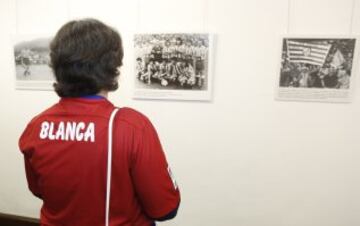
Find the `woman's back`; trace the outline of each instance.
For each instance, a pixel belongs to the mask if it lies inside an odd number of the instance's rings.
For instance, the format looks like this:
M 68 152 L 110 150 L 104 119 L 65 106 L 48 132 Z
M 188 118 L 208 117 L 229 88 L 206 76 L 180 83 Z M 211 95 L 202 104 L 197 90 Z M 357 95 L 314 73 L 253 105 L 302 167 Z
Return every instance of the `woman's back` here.
M 62 225 L 91 226 L 103 225 L 105 217 L 106 173 L 107 159 L 107 131 L 110 114 L 114 107 L 107 99 L 77 98 L 63 98 L 56 104 L 33 119 L 20 139 L 20 148 L 26 156 L 26 166 L 30 190 L 44 201 L 41 213 L 41 221 L 43 225 L 55 226 Z M 110 225 L 147 226 L 151 225 L 153 221 L 150 217 L 155 218 L 164 216 L 179 205 L 179 192 L 174 186 L 168 173 L 167 163 L 155 130 L 147 118 L 134 110 L 127 108 L 123 108 L 118 112 L 114 122 L 114 131 L 112 179 L 110 210 Z

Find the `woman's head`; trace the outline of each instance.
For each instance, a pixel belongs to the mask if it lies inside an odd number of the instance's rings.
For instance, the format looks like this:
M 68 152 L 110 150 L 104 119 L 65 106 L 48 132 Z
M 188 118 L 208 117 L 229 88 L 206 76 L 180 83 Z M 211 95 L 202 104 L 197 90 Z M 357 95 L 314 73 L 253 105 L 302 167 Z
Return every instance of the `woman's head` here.
M 54 84 L 55 91 L 61 97 L 77 97 L 87 95 L 97 94 L 101 91 L 115 91 L 118 87 L 117 78 L 119 74 L 118 68 L 122 65 L 123 53 L 122 41 L 118 32 L 99 21 L 94 19 L 83 19 L 69 22 L 60 28 L 50 45 L 50 50 L 51 66 L 55 75 L 56 81 Z

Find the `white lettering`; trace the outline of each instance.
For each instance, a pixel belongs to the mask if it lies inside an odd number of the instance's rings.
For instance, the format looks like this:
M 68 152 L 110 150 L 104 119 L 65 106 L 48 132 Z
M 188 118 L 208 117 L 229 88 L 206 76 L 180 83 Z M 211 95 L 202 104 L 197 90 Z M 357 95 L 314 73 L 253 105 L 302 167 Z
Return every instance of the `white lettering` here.
M 65 139 L 65 140 L 69 140 L 74 141 L 75 139 L 76 127 L 76 123 L 74 122 L 70 123 L 72 122 L 67 122 L 66 130 Z
M 64 140 L 65 135 L 64 132 L 64 122 L 60 122 L 55 136 L 56 141 L 57 140 L 61 139 L 59 140 Z
M 48 134 L 49 127 L 49 123 L 47 121 L 43 121 L 45 122 L 42 122 L 41 126 L 41 130 L 39 135 L 41 139 L 43 139 L 47 138 Z
M 41 125 L 41 129 L 39 135 L 41 139 L 57 140 L 72 141 L 76 141 L 95 142 L 95 123 L 91 122 L 88 125 L 84 122 L 62 122 L 57 123 L 44 121 Z
M 84 141 L 88 142 L 87 141 L 90 139 L 91 142 L 94 142 L 95 140 L 95 125 L 92 121 L 91 124 L 90 122 L 84 135 L 84 138 L 85 136 Z
M 84 134 L 80 131 L 83 130 L 85 128 L 85 124 L 82 122 L 81 122 L 77 125 L 76 132 L 76 139 L 77 141 L 81 141 L 84 137 Z
M 54 122 L 51 122 L 50 125 L 48 136 L 48 137 L 50 140 L 54 140 L 55 139 L 55 135 L 53 134 L 54 128 Z

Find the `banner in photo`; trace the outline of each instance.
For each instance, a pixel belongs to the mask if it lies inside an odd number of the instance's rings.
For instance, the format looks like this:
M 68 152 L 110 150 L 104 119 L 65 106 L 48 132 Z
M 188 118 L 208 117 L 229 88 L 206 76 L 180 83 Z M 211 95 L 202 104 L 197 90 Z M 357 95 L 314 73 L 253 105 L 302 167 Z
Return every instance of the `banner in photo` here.
M 356 37 L 326 38 L 313 38 L 296 37 L 294 38 L 283 38 L 282 43 L 282 50 L 280 72 L 279 80 L 277 82 L 276 98 L 280 100 L 317 101 L 334 102 L 350 102 L 354 86 L 354 81 L 357 58 L 356 60 L 358 44 Z

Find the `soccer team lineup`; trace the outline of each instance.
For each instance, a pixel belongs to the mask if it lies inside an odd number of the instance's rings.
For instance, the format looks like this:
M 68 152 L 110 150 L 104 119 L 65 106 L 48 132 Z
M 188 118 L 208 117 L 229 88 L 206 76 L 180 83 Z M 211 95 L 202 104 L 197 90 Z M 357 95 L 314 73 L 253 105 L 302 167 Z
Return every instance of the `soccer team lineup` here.
M 207 35 L 203 34 L 140 34 L 135 36 L 135 57 L 136 61 L 135 66 L 137 80 L 144 84 L 143 88 L 163 88 L 165 87 L 173 89 L 188 89 L 197 90 L 206 89 L 206 70 L 208 62 L 208 50 L 209 40 Z

